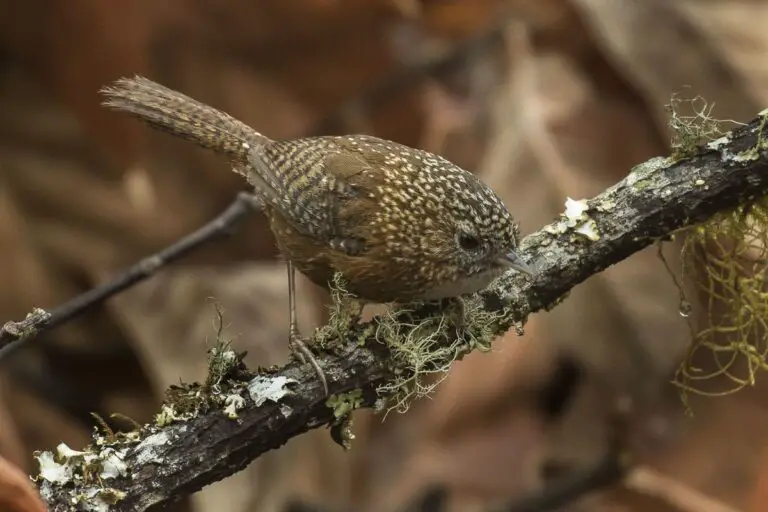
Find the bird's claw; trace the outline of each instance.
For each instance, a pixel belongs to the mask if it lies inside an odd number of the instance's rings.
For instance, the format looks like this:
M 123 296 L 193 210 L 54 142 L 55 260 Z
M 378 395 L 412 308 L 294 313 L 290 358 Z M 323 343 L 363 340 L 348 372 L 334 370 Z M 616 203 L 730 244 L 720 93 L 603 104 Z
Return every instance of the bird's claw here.
M 312 366 L 322 385 L 324 390 L 325 396 L 329 396 L 329 390 L 325 374 L 316 358 L 309 349 L 309 348 L 298 332 L 292 331 L 289 337 L 289 346 L 294 356 L 301 364 L 305 364 L 309 363 Z

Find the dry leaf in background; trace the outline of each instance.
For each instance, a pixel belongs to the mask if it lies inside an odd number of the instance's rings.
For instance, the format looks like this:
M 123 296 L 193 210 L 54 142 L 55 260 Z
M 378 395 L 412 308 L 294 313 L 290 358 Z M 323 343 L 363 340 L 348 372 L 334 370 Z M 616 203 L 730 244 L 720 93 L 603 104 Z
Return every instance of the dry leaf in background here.
M 99 108 L 95 90 L 118 74 L 142 73 L 228 111 L 275 138 L 297 136 L 330 117 L 330 131 L 365 131 L 438 152 L 478 172 L 498 190 L 528 233 L 561 212 L 566 197 L 587 198 L 648 157 L 667 153 L 666 103 L 683 86 L 716 104 L 715 116 L 745 120 L 765 103 L 766 5 L 756 0 L 610 1 L 606 0 L 361 2 L 310 0 L 266 3 L 182 0 L 158 10 L 144 2 L 109 9 L 94 1 L 37 0 L 24 5 L 0 1 L 0 37 L 12 57 L 0 81 L 0 237 L 4 243 L 0 305 L 4 317 L 17 318 L 32 306 L 53 306 L 202 224 L 218 212 L 243 184 L 222 161 Z M 257 461 L 249 469 L 194 496 L 197 511 L 217 510 L 225 501 L 230 510 L 277 510 L 294 490 L 323 504 L 352 500 L 357 509 L 389 511 L 437 480 L 455 488 L 454 509 L 467 510 L 494 497 L 508 497 L 537 486 L 542 463 L 553 457 L 578 468 L 602 454 L 607 413 L 625 398 L 659 386 L 672 394 L 672 411 L 680 411 L 667 379 L 688 339 L 677 310 L 677 293 L 653 251 L 646 251 L 583 284 L 554 312 L 531 317 L 523 339 L 511 334 L 495 343 L 493 354 L 476 354 L 457 364 L 432 401 L 420 402 L 407 416 L 373 417 L 361 413 L 354 453 L 342 454 L 323 432 L 307 435 Z M 235 342 L 252 344 L 251 360 L 283 358 L 284 272 L 280 266 L 239 265 L 242 261 L 272 258 L 275 249 L 262 220 L 254 219 L 236 233 L 70 327 L 51 333 L 53 345 L 70 347 L 80 358 L 129 346 L 142 364 L 119 361 L 98 374 L 68 361 L 64 377 L 85 389 L 103 388 L 108 409 L 150 418 L 164 385 L 177 379 L 194 380 L 204 371 L 205 341 L 213 335 L 211 296 L 222 305 Z M 638 411 L 637 437 L 679 442 L 667 453 L 651 442 L 641 452 L 668 475 L 739 507 L 748 498 L 767 424 L 758 393 L 745 392 L 737 398 L 697 404 L 697 418 L 678 424 L 663 392 L 648 402 L 658 410 Z M 462 37 L 479 35 L 499 20 L 503 9 L 518 17 L 500 49 L 495 43 L 439 78 L 414 82 L 369 101 L 349 101 L 419 57 L 448 52 Z M 88 434 L 56 430 L 65 422 L 15 390 L 9 404 L 24 442 L 21 454 Z M 541 390 L 553 384 L 563 357 L 575 361 L 585 372 L 565 409 L 547 423 L 541 413 Z M 616 493 L 605 497 L 604 509 L 659 510 L 662 505 Z M 634 364 L 637 354 L 649 360 L 647 367 Z
M 147 71 L 150 34 L 161 11 L 151 2 L 137 0 L 113 5 L 93 0 L 32 0 L 22 3 L 4 0 L 0 4 L 0 42 L 46 93 L 70 109 L 81 123 L 86 135 L 101 141 L 96 153 L 109 158 L 100 172 L 119 175 L 142 148 L 144 141 L 142 133 L 135 124 L 124 119 L 116 121 L 102 108 L 93 93 L 105 83 L 127 73 L 138 73 Z
M 46 508 L 37 493 L 26 474 L 17 467 L 10 463 L 7 459 L 0 457 L 0 509 L 6 512 L 45 512 Z
M 719 118 L 748 119 L 766 98 L 753 95 L 753 91 L 764 90 L 759 81 L 765 79 L 765 64 L 758 63 L 754 68 L 746 69 L 744 61 L 766 44 L 766 36 L 759 28 L 766 15 L 766 6 L 760 2 L 753 1 L 729 2 L 725 1 L 703 2 L 684 0 L 680 2 L 666 2 L 662 0 L 616 2 L 609 0 L 573 0 L 573 4 L 579 11 L 609 59 L 641 94 L 661 130 L 666 126 L 667 115 L 662 107 L 669 103 L 670 93 L 689 87 L 692 92 L 717 105 L 716 114 Z

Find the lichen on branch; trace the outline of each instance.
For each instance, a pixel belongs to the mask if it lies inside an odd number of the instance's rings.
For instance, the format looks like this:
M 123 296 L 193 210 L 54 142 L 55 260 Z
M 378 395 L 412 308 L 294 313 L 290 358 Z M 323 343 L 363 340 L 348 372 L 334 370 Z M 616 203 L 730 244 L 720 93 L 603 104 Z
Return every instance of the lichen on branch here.
M 687 321 L 691 335 L 691 342 L 686 356 L 678 368 L 674 382 L 681 390 L 683 400 L 690 413 L 688 398 L 689 393 L 711 396 L 722 396 L 755 384 L 758 372 L 767 369 L 768 344 L 765 340 L 768 333 L 768 290 L 766 283 L 768 268 L 768 198 L 763 194 L 746 192 L 732 208 L 722 210 L 701 223 L 680 229 L 675 235 L 683 240 L 681 277 L 683 282 L 677 280 L 673 271 L 667 266 L 680 292 L 680 315 Z M 678 158 L 689 158 L 702 146 L 720 153 L 720 161 L 736 163 L 758 160 L 768 147 L 768 109 L 759 113 L 750 130 L 754 135 L 754 142 L 747 146 L 732 147 L 733 133 L 722 134 L 723 121 L 713 117 L 713 106 L 699 96 L 685 101 L 674 95 L 670 104 L 670 126 L 673 132 L 671 144 Z M 704 350 L 708 352 L 716 369 L 707 371 L 697 366 L 697 358 Z M 693 284 L 697 296 L 689 300 L 683 287 L 685 281 Z M 693 185 L 707 189 L 711 184 L 699 177 Z M 681 113 L 683 107 L 691 111 L 688 115 Z
M 693 322 L 691 313 L 696 311 L 686 296 L 682 293 L 680 313 L 688 321 L 691 332 L 691 343 L 686 357 L 677 370 L 675 382 L 680 388 L 686 405 L 689 393 L 711 396 L 723 396 L 755 384 L 758 372 L 768 369 L 768 343 L 765 338 L 768 333 L 768 209 L 768 201 L 764 198 L 716 215 L 705 223 L 683 232 L 682 276 L 693 284 L 700 298 L 704 325 L 699 328 Z M 696 365 L 697 357 L 701 351 L 709 351 L 715 370 L 706 371 Z
M 339 399 L 329 402 L 312 370 L 293 361 L 281 367 L 255 371 L 239 368 L 221 381 L 216 391 L 227 393 L 223 401 L 211 400 L 191 417 L 160 426 L 146 425 L 123 456 L 129 476 L 116 476 L 108 484 L 121 498 L 110 511 L 144 510 L 152 505 L 166 504 L 240 470 L 265 451 L 275 449 L 299 434 L 321 426 L 336 425 L 350 408 L 381 406 L 381 400 L 398 396 L 397 378 L 413 381 L 414 372 L 442 371 L 464 350 L 488 348 L 489 340 L 515 327 L 520 328 L 530 314 L 556 306 L 572 288 L 589 277 L 681 229 L 699 225 L 721 212 L 733 212 L 768 194 L 768 152 L 762 139 L 763 115 L 708 144 L 703 144 L 685 158 L 655 158 L 633 168 L 624 179 L 594 198 L 578 200 L 553 223 L 524 238 L 520 248 L 537 269 L 533 280 L 510 271 L 464 305 L 456 315 L 456 304 L 424 304 L 392 312 L 393 316 L 363 322 L 338 310 L 339 325 L 316 332 L 314 350 L 328 378 L 330 392 Z M 42 486 L 51 511 L 70 510 L 72 492 L 78 495 L 86 489 L 80 480 L 63 485 L 45 480 Z M 465 316 L 468 310 L 482 320 L 474 326 Z M 433 337 L 426 348 L 419 332 Z M 391 330 L 383 340 L 382 330 Z

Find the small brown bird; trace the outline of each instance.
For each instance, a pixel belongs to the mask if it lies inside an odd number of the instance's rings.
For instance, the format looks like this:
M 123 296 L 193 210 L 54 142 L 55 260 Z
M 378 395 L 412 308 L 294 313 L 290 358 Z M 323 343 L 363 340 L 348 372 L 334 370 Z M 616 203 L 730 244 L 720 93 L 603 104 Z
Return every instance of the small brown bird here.
M 327 393 L 327 382 L 320 366 L 299 336 L 295 313 L 295 268 L 326 290 L 336 272 L 341 272 L 348 291 L 363 301 L 382 303 L 438 300 L 478 292 L 509 268 L 533 275 L 516 251 L 519 237 L 518 226 L 501 199 L 475 176 L 437 155 L 367 135 L 324 136 L 274 142 L 229 115 L 143 77 L 123 78 L 102 90 L 107 107 L 131 113 L 153 126 L 229 157 L 235 171 L 245 176 L 262 202 L 279 250 L 288 261 L 291 351 L 302 361 L 312 363 Z

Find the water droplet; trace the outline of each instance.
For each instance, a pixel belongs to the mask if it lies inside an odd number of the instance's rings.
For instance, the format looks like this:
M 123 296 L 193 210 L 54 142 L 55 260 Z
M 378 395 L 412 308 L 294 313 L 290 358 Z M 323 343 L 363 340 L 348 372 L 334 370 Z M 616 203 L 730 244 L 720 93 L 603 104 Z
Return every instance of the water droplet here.
M 687 300 L 683 299 L 681 299 L 679 306 L 679 313 L 681 317 L 686 318 L 690 316 L 692 310 L 692 306 L 691 305 Z

